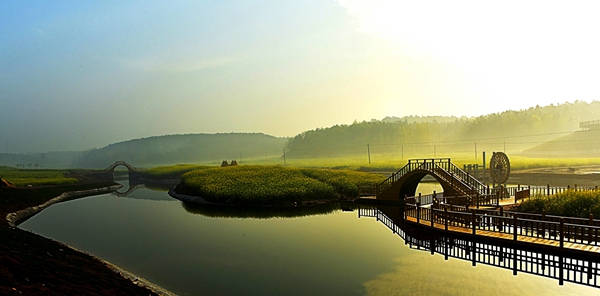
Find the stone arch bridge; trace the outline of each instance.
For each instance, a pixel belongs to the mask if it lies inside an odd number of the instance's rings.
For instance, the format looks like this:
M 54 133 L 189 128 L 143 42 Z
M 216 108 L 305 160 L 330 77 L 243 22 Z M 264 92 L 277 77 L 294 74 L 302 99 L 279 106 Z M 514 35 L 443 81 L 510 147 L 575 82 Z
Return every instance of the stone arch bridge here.
M 128 170 L 128 174 L 130 182 L 134 182 L 142 178 L 143 174 L 143 169 L 138 168 L 129 163 L 128 163 L 124 161 L 116 161 L 116 162 L 112 164 L 102 171 L 102 173 L 103 179 L 110 180 L 114 180 L 113 177 L 115 169 L 120 166 L 124 166 Z

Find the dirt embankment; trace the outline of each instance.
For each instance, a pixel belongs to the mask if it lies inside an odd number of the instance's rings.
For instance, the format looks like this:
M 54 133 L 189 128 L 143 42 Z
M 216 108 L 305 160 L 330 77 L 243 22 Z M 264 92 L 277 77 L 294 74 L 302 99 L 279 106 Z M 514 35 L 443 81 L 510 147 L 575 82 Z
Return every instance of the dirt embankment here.
M 162 294 L 159 287 L 150 287 L 140 279 L 129 273 L 90 255 L 71 248 L 63 244 L 11 226 L 6 218 L 9 213 L 24 210 L 11 218 L 19 220 L 30 214 L 35 213 L 40 205 L 59 201 L 58 199 L 52 200 L 58 196 L 62 199 L 74 197 L 69 195 L 60 195 L 64 192 L 73 191 L 98 191 L 94 188 L 116 185 L 112 182 L 98 183 L 85 182 L 79 185 L 30 188 L 0 188 L 0 238 L 0 295 L 158 295 Z

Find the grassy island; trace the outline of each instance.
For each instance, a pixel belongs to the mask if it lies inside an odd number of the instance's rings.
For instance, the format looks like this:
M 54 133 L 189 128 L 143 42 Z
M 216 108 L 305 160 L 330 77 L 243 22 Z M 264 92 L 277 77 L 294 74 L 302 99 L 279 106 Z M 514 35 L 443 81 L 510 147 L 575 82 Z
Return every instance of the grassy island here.
M 283 205 L 288 204 L 347 199 L 357 197 L 359 185 L 370 185 L 380 182 L 386 178 L 382 175 L 346 170 L 312 169 L 306 168 L 293 168 L 278 166 L 232 166 L 193 170 L 183 175 L 182 182 L 178 187 L 177 192 L 183 194 L 199 196 L 210 202 L 237 205 Z

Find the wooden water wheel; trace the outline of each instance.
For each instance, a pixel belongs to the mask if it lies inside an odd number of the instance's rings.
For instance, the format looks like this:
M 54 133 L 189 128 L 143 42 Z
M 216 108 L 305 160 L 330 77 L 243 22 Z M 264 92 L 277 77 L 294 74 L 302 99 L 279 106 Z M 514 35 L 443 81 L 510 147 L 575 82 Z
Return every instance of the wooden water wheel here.
M 493 155 L 490 161 L 490 173 L 492 179 L 495 184 L 505 184 L 509 178 L 510 172 L 510 162 L 507 155 L 502 152 L 493 152 Z

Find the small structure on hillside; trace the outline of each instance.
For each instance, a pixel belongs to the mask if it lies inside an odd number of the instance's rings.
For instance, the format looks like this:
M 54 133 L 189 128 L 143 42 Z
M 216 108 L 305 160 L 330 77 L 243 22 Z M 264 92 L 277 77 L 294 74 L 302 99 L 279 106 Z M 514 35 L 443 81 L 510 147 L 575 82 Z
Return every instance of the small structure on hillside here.
M 581 122 L 580 123 L 579 125 L 581 129 L 586 130 L 599 130 L 600 128 L 600 120 L 595 120 L 591 121 L 587 121 Z
M 221 166 L 221 167 L 232 166 L 236 166 L 238 165 L 236 160 L 232 160 L 231 163 L 228 164 L 227 160 L 223 160 Z

